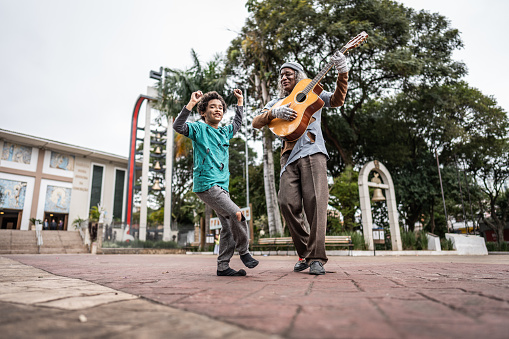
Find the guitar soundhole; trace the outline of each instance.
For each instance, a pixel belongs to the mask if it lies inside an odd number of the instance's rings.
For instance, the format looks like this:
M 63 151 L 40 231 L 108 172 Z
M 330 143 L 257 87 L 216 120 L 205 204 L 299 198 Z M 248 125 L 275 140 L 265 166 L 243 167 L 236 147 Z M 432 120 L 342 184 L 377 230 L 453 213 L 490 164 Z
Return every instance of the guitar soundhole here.
M 306 95 L 303 93 L 298 93 L 296 97 L 296 101 L 300 103 L 304 102 L 306 99 Z

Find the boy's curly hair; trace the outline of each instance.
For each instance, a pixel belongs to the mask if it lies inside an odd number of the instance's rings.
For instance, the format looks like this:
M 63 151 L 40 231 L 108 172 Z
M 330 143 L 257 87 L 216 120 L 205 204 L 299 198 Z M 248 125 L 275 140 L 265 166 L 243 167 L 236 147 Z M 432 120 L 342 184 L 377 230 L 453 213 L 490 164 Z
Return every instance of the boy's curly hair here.
M 197 106 L 198 112 L 200 115 L 205 112 L 209 101 L 216 99 L 221 101 L 223 108 L 223 113 L 226 112 L 226 103 L 222 96 L 220 95 L 215 91 L 211 91 L 204 94 L 202 98 L 198 103 Z M 204 116 L 201 116 L 202 120 L 204 120 Z

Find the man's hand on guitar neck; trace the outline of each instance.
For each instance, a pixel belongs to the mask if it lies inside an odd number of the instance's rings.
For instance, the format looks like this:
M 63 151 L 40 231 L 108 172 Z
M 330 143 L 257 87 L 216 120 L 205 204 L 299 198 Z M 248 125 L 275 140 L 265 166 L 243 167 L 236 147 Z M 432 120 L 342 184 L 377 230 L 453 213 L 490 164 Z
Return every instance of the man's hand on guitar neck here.
M 272 108 L 271 113 L 272 117 L 282 119 L 289 121 L 295 120 L 297 116 L 297 112 L 289 107 L 290 103 L 287 104 L 273 109 Z
M 336 52 L 331 58 L 331 60 L 334 64 L 334 66 L 339 73 L 344 73 L 348 72 L 349 68 L 347 62 L 346 56 L 342 53 L 340 52 Z

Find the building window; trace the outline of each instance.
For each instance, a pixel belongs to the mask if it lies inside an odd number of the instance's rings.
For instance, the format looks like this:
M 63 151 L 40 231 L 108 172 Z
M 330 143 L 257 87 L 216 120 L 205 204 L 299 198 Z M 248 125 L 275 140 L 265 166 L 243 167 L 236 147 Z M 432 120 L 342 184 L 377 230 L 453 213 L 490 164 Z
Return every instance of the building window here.
M 115 182 L 114 195 L 113 212 L 113 216 L 114 220 L 122 220 L 123 210 L 124 189 L 125 185 L 125 179 L 126 171 L 118 169 L 115 172 Z
M 103 175 L 104 169 L 102 166 L 93 165 L 92 182 L 91 188 L 90 209 L 95 206 L 97 206 L 101 202 L 102 190 Z

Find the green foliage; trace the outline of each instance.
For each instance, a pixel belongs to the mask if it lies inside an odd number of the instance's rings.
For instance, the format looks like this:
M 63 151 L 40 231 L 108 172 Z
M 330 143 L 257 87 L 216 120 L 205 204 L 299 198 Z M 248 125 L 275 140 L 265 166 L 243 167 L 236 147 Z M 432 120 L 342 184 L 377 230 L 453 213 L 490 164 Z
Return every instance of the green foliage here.
M 440 240 L 441 248 L 443 251 L 454 250 L 454 246 L 451 240 L 450 239 L 442 238 Z
M 326 235 L 335 235 L 345 231 L 345 229 L 339 218 L 334 216 L 328 215 L 327 220 Z
M 233 41 L 227 52 L 229 67 L 242 77 L 253 79 L 255 73 L 269 84 L 277 84 L 277 67 L 287 60 L 294 60 L 301 63 L 308 74 L 315 75 L 328 62 L 331 55 L 353 37 L 363 30 L 369 34 L 367 44 L 350 52 L 349 61 L 350 65 L 348 98 L 339 115 L 330 110 L 322 115 L 322 122 L 330 153 L 334 161 L 329 162 L 329 167 L 334 176 L 346 165 L 351 165 L 358 149 L 359 133 L 358 121 L 362 107 L 371 98 L 379 98 L 415 85 L 443 83 L 452 79 L 457 79 L 466 72 L 463 64 L 452 60 L 452 52 L 462 46 L 458 30 L 450 27 L 448 20 L 441 15 L 415 11 L 392 1 L 372 0 L 332 0 L 328 1 L 310 0 L 305 1 L 295 0 L 282 2 L 276 0 L 250 1 L 246 3 L 250 16 L 238 37 Z M 328 91 L 334 88 L 336 73 L 330 71 L 322 82 Z M 256 83 L 245 81 L 246 85 L 252 86 Z
M 427 232 L 425 230 L 421 230 L 418 232 L 410 231 L 406 231 L 401 228 L 401 237 L 403 250 L 427 250 L 428 248 Z
M 266 201 L 264 185 L 264 181 L 263 164 L 255 165 L 249 167 L 250 195 L 250 202 L 252 205 L 253 209 L 252 213 L 254 218 L 254 225 L 260 227 L 260 229 L 264 229 L 268 234 L 268 222 Z
M 90 209 L 89 214 L 89 220 L 93 222 L 98 222 L 100 217 L 100 211 L 98 206 L 94 206 Z
M 34 218 L 30 218 L 29 220 L 32 225 L 36 226 L 37 223 L 41 224 L 42 222 L 42 220 Z
M 358 172 L 354 171 L 351 166 L 347 166 L 343 172 L 341 173 L 339 177 L 334 178 L 334 182 L 330 190 L 330 195 L 329 204 L 337 210 L 343 215 L 344 227 L 347 231 L 352 231 L 358 224 L 355 219 L 355 214 L 360 206 L 358 183 Z
M 268 229 L 268 218 L 266 214 L 262 214 L 258 216 L 253 220 L 253 225 L 255 236 L 255 237 L 259 237 L 260 231 L 262 230 L 264 231 L 264 235 L 260 237 L 271 237 L 270 236 Z
M 449 215 L 462 218 L 461 198 L 459 187 L 461 182 L 464 202 L 469 194 L 475 211 L 479 209 L 478 202 L 482 200 L 482 191 L 473 175 L 479 176 L 468 163 L 472 163 L 477 156 L 473 153 L 495 148 L 490 143 L 503 144 L 505 129 L 498 127 L 507 125 L 507 120 L 492 100 L 490 106 L 480 106 L 475 103 L 486 99 L 483 95 L 463 82 L 458 82 L 430 87 L 423 86 L 406 89 L 404 93 L 381 101 L 371 102 L 364 106 L 361 122 L 361 140 L 363 144 L 363 154 L 359 154 L 367 160 L 375 158 L 383 163 L 393 176 L 397 195 L 397 201 L 401 202 L 400 213 L 409 229 L 413 229 L 415 223 L 423 219 L 428 220 L 430 232 L 442 235 L 445 225 L 445 221 L 441 230 L 433 229 L 438 225 L 436 218 L 441 219 L 444 215 L 436 155 L 437 149 L 440 156 L 442 182 L 447 201 L 446 205 Z M 507 163 L 503 155 L 508 153 L 500 151 L 490 153 L 497 156 L 489 158 L 499 164 Z M 492 131 L 492 139 L 481 142 L 481 138 L 475 136 L 488 130 Z M 460 169 L 458 173 L 455 154 L 466 154 L 467 150 L 472 153 L 460 156 Z M 501 170 L 499 178 L 505 177 Z M 491 168 L 485 165 L 484 170 Z
M 504 241 L 505 242 L 500 243 L 496 242 L 486 242 L 486 246 L 488 251 L 491 252 L 505 252 L 509 251 L 509 243 Z
M 354 250 L 366 250 L 367 248 L 364 238 L 362 234 L 363 233 L 352 231 L 354 232 L 347 232 L 343 235 L 347 235 L 351 236 L 352 242 L 354 245 Z
M 246 166 L 245 142 L 241 137 L 236 137 L 230 140 L 230 145 L 229 149 L 230 157 L 229 161 L 230 177 L 230 182 L 229 186 L 230 196 L 237 205 L 241 207 L 246 207 Z M 252 187 L 253 183 L 251 183 L 257 179 L 253 177 L 257 175 L 254 165 L 256 154 L 252 148 L 248 146 L 248 167 L 250 187 L 250 203 L 256 202 L 258 203 L 260 197 L 254 192 Z M 261 200 L 265 200 L 264 195 Z
M 214 56 L 214 59 L 203 65 L 195 51 L 191 49 L 191 57 L 193 61 L 193 66 L 187 69 L 183 70 L 171 68 L 165 68 L 165 78 L 160 81 L 157 86 L 159 94 L 157 100 L 154 104 L 157 109 L 166 115 L 175 117 L 188 102 L 193 92 L 200 90 L 204 93 L 211 91 L 216 91 L 227 98 L 225 91 L 227 87 L 227 80 L 222 57 L 218 54 Z
M 403 251 L 404 250 L 415 250 L 416 248 L 417 240 L 414 232 L 412 231 L 406 231 L 402 229 L 400 231 Z
M 417 249 L 422 250 L 427 250 L 428 248 L 428 244 L 427 233 L 425 230 L 421 230 L 418 232 L 417 243 Z
M 151 224 L 156 225 L 163 225 L 164 223 L 164 208 L 160 208 L 160 209 L 153 211 L 148 214 L 148 220 Z
M 76 218 L 72 221 L 72 225 L 76 228 L 74 229 L 79 229 L 83 223 L 84 222 L 87 220 L 80 218 L 78 215 L 77 218 Z

